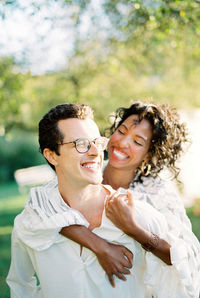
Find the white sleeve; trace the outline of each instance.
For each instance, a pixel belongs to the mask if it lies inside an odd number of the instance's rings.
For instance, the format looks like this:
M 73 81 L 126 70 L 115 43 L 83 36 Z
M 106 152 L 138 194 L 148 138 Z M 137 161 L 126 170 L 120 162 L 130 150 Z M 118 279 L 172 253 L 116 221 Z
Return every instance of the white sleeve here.
M 41 290 L 40 286 L 37 285 L 37 281 L 34 275 L 35 271 L 32 264 L 31 259 L 25 246 L 16 236 L 15 231 L 13 231 L 12 236 L 11 259 L 11 264 L 9 272 L 7 278 L 7 282 L 10 288 L 11 298 L 42 298 Z
M 56 227 L 52 228 L 46 226 L 46 230 L 41 219 L 36 213 L 32 212 L 26 208 L 15 218 L 15 228 L 18 238 L 29 247 L 38 251 L 44 250 L 48 248 L 52 245 L 57 242 L 63 241 L 64 237 L 62 237 L 59 233 L 59 232 L 61 228 Z
M 176 268 L 173 266 L 169 266 L 166 264 L 152 253 L 150 252 L 145 252 L 146 267 L 144 272 L 143 277 L 144 282 L 153 296 L 159 298 L 184 298 L 189 297 L 186 292 L 184 287 L 181 283 Z M 154 208 L 145 202 L 135 201 L 135 209 L 136 221 L 145 229 L 157 235 L 162 239 L 168 241 L 168 228 L 167 223 L 164 216 Z
M 87 227 L 89 225 L 87 221 L 80 212 L 71 208 L 64 203 L 61 199 L 57 189 L 51 185 L 46 185 L 41 187 L 36 187 L 31 189 L 29 199 L 25 206 L 25 208 L 22 213 L 15 218 L 15 227 L 18 237 L 22 241 L 28 246 L 38 251 L 44 250 L 50 247 L 55 243 L 61 242 L 65 240 L 64 236 L 60 235 L 59 233 L 62 228 L 71 225 L 83 225 Z
M 185 297 L 198 298 L 200 290 L 200 245 L 198 240 L 192 231 L 191 224 L 187 216 L 181 199 L 177 191 L 172 182 L 165 182 L 156 180 L 150 183 L 147 182 L 133 190 L 136 197 L 141 201 L 148 202 L 164 216 L 167 225 L 166 236 L 165 240 L 171 245 L 170 254 L 173 268 L 176 272 L 177 285 L 182 285 L 183 293 L 185 292 L 185 296 L 174 296 L 177 297 Z

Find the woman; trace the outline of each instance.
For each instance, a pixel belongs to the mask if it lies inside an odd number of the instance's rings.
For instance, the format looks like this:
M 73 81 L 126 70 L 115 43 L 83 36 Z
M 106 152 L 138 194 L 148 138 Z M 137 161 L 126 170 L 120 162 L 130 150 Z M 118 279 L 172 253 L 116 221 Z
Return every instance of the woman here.
M 176 111 L 168 106 L 147 104 L 140 102 L 136 102 L 129 109 L 121 108 L 116 111 L 115 120 L 110 130 L 111 135 L 108 146 L 108 152 L 109 160 L 104 171 L 104 178 L 103 183 L 111 185 L 115 190 L 120 187 L 132 189 L 135 198 L 147 202 L 163 214 L 167 221 L 169 229 L 169 236 L 168 240 L 171 245 L 170 252 L 171 263 L 175 266 L 179 274 L 189 296 L 192 297 L 198 297 L 198 290 L 200 283 L 200 246 L 198 241 L 191 231 L 191 224 L 187 216 L 182 202 L 172 182 L 168 179 L 162 179 L 159 175 L 163 169 L 168 168 L 176 179 L 179 171 L 175 163 L 183 151 L 184 143 L 188 142 L 185 126 L 179 122 L 179 118 Z M 106 204 L 106 213 L 116 226 L 117 226 L 129 234 L 129 230 L 127 218 L 131 217 L 133 205 L 131 201 L 125 205 L 123 200 L 111 197 Z

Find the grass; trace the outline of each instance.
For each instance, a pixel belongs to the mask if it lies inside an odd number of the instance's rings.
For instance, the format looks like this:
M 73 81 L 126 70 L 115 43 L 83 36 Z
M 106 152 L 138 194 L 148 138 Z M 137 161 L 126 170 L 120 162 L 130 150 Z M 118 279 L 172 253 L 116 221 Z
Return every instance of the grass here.
M 10 243 L 11 245 L 10 239 L 12 228 L 15 216 L 20 213 L 23 208 L 24 204 L 27 199 L 28 195 L 23 195 L 19 193 L 17 186 L 15 182 L 3 185 L 0 185 L 0 276 L 1 294 L 1 298 L 8 298 L 10 297 L 9 293 L 9 289 L 7 285 L 5 280 L 8 273 L 10 262 Z M 200 228 L 199 230 L 200 222 L 200 216 L 194 216 L 193 212 L 193 208 L 188 208 L 187 213 L 192 223 L 193 231 L 196 235 L 200 241 Z
M 10 245 L 11 243 L 10 238 L 14 219 L 18 213 L 20 213 L 23 208 L 25 202 L 27 198 L 27 195 L 22 195 L 19 193 L 17 185 L 13 182 L 8 184 L 2 185 L 0 187 L 0 276 L 1 294 L 1 298 L 6 298 L 10 297 L 9 289 L 5 281 L 5 279 L 8 273 L 10 262 Z

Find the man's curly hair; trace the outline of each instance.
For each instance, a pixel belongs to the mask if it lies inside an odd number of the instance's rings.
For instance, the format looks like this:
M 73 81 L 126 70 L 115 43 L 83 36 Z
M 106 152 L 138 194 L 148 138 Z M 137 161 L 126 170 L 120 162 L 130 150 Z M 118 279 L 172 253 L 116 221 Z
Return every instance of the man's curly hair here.
M 178 175 L 180 170 L 175 164 L 177 160 L 180 156 L 183 151 L 184 142 L 185 143 L 189 142 L 188 135 L 185 124 L 180 122 L 179 116 L 176 109 L 166 104 L 161 104 L 163 105 L 142 102 L 138 101 L 132 104 L 129 108 L 124 108 L 122 107 L 117 109 L 114 117 L 114 121 L 111 127 L 105 131 L 106 135 L 111 136 L 115 131 L 129 116 L 134 115 L 138 115 L 139 119 L 139 123 L 143 119 L 147 120 L 152 124 L 152 133 L 153 131 L 151 143 L 149 150 L 150 156 L 149 164 L 151 165 L 151 169 L 150 176 L 156 177 L 160 171 L 166 167 L 172 172 L 175 179 Z M 142 177 L 142 173 L 140 173 L 140 178 Z

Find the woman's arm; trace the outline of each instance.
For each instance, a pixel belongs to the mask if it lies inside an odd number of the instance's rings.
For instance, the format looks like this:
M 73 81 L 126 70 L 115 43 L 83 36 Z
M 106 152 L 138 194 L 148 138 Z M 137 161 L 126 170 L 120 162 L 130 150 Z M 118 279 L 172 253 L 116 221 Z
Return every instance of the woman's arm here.
M 178 282 L 182 285 L 185 292 L 190 298 L 199 297 L 200 287 L 200 243 L 192 231 L 191 223 L 186 213 L 183 202 L 176 185 L 174 181 L 168 179 L 164 180 L 159 178 L 151 178 L 147 177 L 143 179 L 145 183 L 138 183 L 134 184 L 134 193 L 138 198 L 140 202 L 147 202 L 160 212 L 159 213 L 164 217 L 167 224 L 167 241 L 171 244 L 170 253 L 170 257 L 173 267 L 177 273 Z
M 44 186 L 32 188 L 30 192 L 30 196 L 23 212 L 23 220 L 15 220 L 15 224 L 18 230 L 20 235 L 23 235 L 23 241 L 30 247 L 36 250 L 43 250 L 47 249 L 57 242 L 63 241 L 64 239 L 61 235 L 68 237 L 79 244 L 92 250 L 96 254 L 100 264 L 107 274 L 112 286 L 114 286 L 114 280 L 113 275 L 115 275 L 122 280 L 126 280 L 124 274 L 128 274 L 131 272 L 127 269 L 132 267 L 132 261 L 133 257 L 131 252 L 123 246 L 111 244 L 102 239 L 87 229 L 87 222 L 80 213 L 66 206 L 61 208 L 60 205 L 54 202 L 59 202 L 59 198 L 57 198 L 57 192 L 54 191 L 55 185 L 54 180 L 52 188 L 52 182 Z
M 148 231 L 142 227 L 136 222 L 135 217 L 134 199 L 131 193 L 128 190 L 127 195 L 119 195 L 119 193 L 116 193 L 109 198 L 106 203 L 106 215 L 116 226 L 122 230 L 128 235 L 133 238 L 142 245 L 145 250 L 150 251 L 168 265 L 172 265 L 170 257 L 170 245 L 164 240 L 160 238 L 156 235 Z
M 133 258 L 132 252 L 125 247 L 121 245 L 117 245 L 106 242 L 106 241 L 90 231 L 89 229 L 83 226 L 79 225 L 73 225 L 62 228 L 60 232 L 62 235 L 68 238 L 93 251 L 96 255 L 100 264 L 106 273 L 112 286 L 115 287 L 113 275 L 116 275 L 119 279 L 126 280 L 124 274 L 130 274 L 128 268 L 132 268 L 132 264 Z

